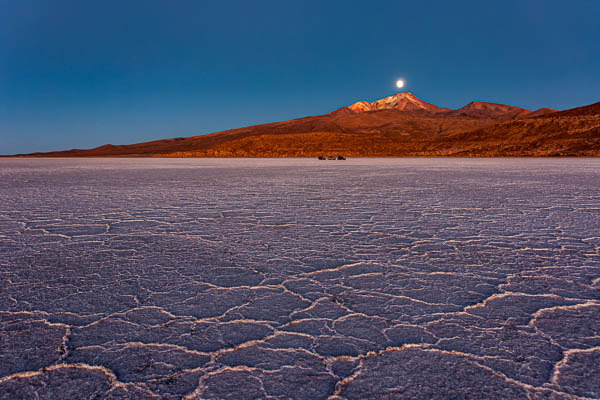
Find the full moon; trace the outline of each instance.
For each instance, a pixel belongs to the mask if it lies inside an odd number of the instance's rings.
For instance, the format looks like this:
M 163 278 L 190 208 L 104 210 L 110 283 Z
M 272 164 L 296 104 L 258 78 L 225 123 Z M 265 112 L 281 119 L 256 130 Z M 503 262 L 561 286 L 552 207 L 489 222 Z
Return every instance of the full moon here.
M 400 88 L 404 87 L 405 82 L 402 80 L 397 80 L 396 85 L 399 89 Z

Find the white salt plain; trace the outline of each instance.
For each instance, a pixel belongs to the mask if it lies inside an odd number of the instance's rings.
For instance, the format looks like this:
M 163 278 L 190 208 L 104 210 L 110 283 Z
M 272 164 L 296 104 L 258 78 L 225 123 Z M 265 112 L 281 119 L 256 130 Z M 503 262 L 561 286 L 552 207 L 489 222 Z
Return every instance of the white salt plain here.
M 345 161 L 294 159 L 0 159 L 0 398 L 104 398 L 293 399 L 516 398 L 551 399 L 600 398 L 600 159 L 353 159 Z

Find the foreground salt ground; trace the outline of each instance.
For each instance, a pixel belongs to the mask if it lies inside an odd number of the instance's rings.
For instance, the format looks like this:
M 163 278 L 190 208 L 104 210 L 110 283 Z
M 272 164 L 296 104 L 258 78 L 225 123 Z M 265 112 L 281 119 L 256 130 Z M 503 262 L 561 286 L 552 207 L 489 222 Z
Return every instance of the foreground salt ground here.
M 480 160 L 408 159 L 328 161 L 303 160 L 104 160 L 0 160 L 0 398 L 140 398 L 258 399 L 471 398 L 600 398 L 600 160 Z

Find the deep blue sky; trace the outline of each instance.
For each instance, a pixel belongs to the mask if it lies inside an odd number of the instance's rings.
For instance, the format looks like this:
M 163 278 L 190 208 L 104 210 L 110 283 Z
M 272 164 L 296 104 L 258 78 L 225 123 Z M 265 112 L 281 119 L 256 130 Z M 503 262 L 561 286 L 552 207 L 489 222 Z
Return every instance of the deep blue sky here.
M 0 0 L 0 154 L 98 146 L 106 143 L 123 144 L 168 137 L 189 136 L 248 125 L 324 113 L 362 99 L 373 100 L 395 93 L 394 81 L 399 77 L 405 77 L 408 91 L 439 106 L 457 108 L 473 100 L 494 101 L 534 109 L 546 106 L 563 109 L 600 101 L 600 1 L 505 0 L 500 2 L 484 1 L 185 1 Z

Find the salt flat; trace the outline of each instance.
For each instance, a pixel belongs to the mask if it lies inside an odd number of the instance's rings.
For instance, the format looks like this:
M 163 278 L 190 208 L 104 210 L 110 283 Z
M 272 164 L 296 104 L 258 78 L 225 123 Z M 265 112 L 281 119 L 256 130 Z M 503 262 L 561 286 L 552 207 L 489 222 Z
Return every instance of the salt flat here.
M 189 398 L 212 399 L 519 398 L 548 399 L 600 398 L 600 159 L 360 159 L 341 161 L 285 159 L 1 159 L 0 164 L 0 398 Z

